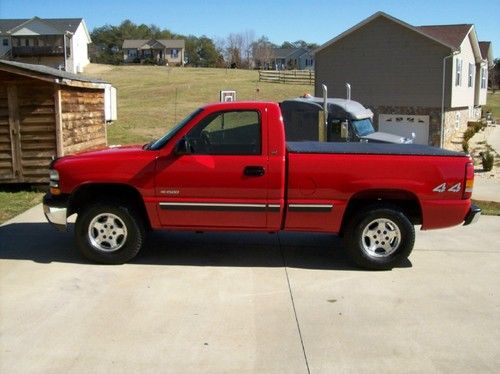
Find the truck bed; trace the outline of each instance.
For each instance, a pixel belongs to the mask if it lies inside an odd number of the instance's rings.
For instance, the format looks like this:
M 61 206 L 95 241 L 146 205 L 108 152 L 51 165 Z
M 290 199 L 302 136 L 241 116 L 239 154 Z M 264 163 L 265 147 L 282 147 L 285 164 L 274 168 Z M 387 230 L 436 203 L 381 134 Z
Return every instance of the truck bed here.
M 358 142 L 346 143 L 307 141 L 299 142 L 286 142 L 288 153 L 330 154 L 366 154 L 389 155 L 408 155 L 431 156 L 441 156 L 464 157 L 465 153 L 452 151 L 430 146 L 415 144 L 398 144 L 376 143 L 362 143 Z

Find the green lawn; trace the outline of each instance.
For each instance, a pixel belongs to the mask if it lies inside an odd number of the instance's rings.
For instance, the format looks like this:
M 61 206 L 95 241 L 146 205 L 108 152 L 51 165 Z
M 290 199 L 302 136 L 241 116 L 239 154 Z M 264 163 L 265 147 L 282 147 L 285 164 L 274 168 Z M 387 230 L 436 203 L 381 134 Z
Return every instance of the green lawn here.
M 237 100 L 257 100 L 280 101 L 287 98 L 297 97 L 306 93 L 313 93 L 313 86 L 307 85 L 295 85 L 258 82 L 258 71 L 232 69 L 186 68 L 155 66 L 115 66 L 92 64 L 86 69 L 85 74 L 103 79 L 111 83 L 117 90 L 118 120 L 108 127 L 108 144 L 125 144 L 146 142 L 160 136 L 176 123 L 197 108 L 207 103 L 219 101 L 219 91 L 224 90 L 237 90 Z
M 498 123 L 500 120 L 500 91 L 496 91 L 495 93 L 488 93 L 487 100 L 487 104 L 485 108 L 483 109 L 487 110 L 490 110 L 497 121 Z
M 40 203 L 42 200 L 43 193 L 39 192 L 27 191 L 16 191 L 0 190 L 0 224 L 19 214 L 27 209 Z

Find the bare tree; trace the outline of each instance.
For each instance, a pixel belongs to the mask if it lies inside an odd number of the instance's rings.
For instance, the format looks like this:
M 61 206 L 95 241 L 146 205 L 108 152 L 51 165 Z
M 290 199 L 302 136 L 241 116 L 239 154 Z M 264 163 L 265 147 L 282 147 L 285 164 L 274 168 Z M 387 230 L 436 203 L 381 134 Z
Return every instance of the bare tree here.
M 252 49 L 253 59 L 257 68 L 262 69 L 268 69 L 271 65 L 272 61 L 275 57 L 274 49 L 277 47 L 272 43 L 269 40 L 266 36 L 262 36 L 262 37 L 252 44 Z
M 243 63 L 248 69 L 253 68 L 252 53 L 252 46 L 255 40 L 255 32 L 252 30 L 245 30 L 245 31 L 242 35 L 242 45 Z
M 227 58 L 226 60 L 232 68 L 237 68 L 242 66 L 243 37 L 242 33 L 232 33 L 227 37 L 226 48 L 226 52 Z

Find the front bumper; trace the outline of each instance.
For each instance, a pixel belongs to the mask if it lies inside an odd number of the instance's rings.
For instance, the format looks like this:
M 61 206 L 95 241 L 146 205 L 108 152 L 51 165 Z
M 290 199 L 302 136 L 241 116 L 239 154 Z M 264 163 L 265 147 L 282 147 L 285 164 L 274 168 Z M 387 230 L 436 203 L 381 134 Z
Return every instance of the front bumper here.
M 63 195 L 59 196 L 54 196 L 47 192 L 43 199 L 43 207 L 45 216 L 49 223 L 51 223 L 57 230 L 61 231 L 65 231 L 67 227 L 67 222 L 68 200 L 67 196 Z
M 464 220 L 464 226 L 467 225 L 477 222 L 481 214 L 481 210 L 477 205 L 473 204 L 472 204 Z

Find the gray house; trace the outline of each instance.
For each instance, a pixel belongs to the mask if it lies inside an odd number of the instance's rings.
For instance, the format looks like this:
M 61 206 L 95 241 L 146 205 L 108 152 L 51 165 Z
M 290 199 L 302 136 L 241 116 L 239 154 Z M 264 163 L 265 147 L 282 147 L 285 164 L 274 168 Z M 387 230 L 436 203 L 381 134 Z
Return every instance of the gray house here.
M 314 58 L 312 52 L 304 48 L 276 48 L 272 50 L 271 68 L 277 70 L 295 69 L 299 70 L 312 69 L 314 65 Z
M 374 120 L 379 130 L 405 136 L 416 133 L 416 142 L 450 148 L 454 139 L 466 129 L 467 122 L 479 119 L 481 115 L 481 106 L 486 104 L 488 68 L 492 65 L 492 54 L 482 55 L 474 24 L 456 25 L 424 26 L 415 27 L 382 12 L 378 12 L 323 45 L 315 51 L 315 94 L 320 97 L 322 84 L 327 84 L 330 97 L 344 97 L 346 82 L 352 85 L 352 98 L 371 108 L 375 115 Z
M 134 40 L 128 39 L 123 42 L 122 48 L 123 52 L 123 58 L 125 63 L 139 63 L 148 60 L 152 60 L 159 64 L 184 65 L 185 55 L 185 40 L 158 40 L 154 39 L 146 40 Z

